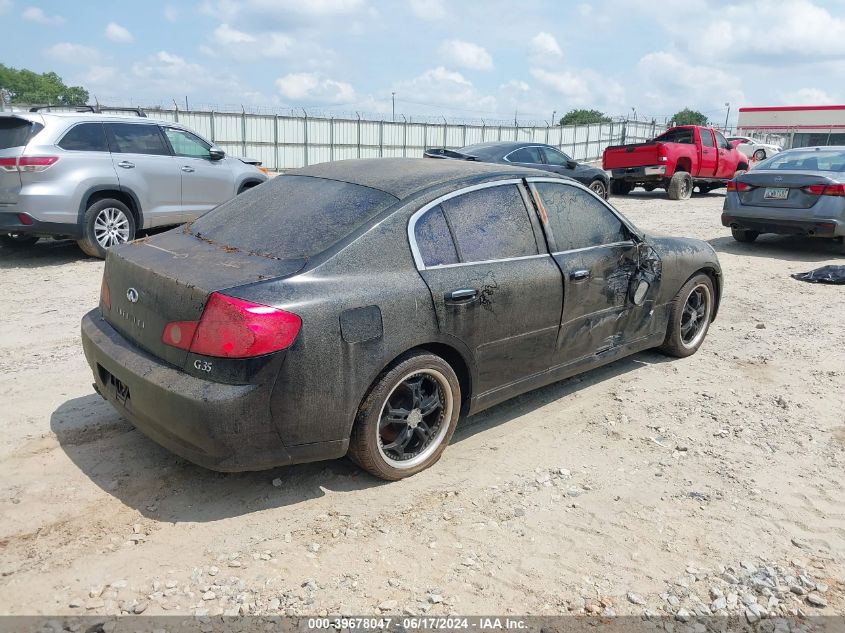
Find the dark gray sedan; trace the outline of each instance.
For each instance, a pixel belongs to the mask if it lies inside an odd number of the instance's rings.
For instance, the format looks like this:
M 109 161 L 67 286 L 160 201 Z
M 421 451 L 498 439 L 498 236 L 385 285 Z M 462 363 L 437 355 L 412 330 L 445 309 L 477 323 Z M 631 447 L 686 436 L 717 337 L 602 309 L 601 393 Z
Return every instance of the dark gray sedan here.
M 729 182 L 722 215 L 722 224 L 730 228 L 735 239 L 742 242 L 753 242 L 761 233 L 768 233 L 842 239 L 845 234 L 845 147 L 813 147 L 788 150 L 760 163 L 756 168 Z M 841 248 L 845 254 L 845 241 Z
M 412 159 L 374 159 L 319 164 L 283 175 L 222 205 L 187 226 L 117 247 L 108 252 L 99 307 L 82 318 L 82 342 L 99 393 L 149 437 L 193 462 L 220 471 L 256 470 L 347 455 L 379 478 L 400 479 L 433 465 L 448 444 L 461 414 L 470 415 L 522 393 L 654 346 L 673 356 L 690 356 L 699 348 L 718 309 L 723 279 L 716 254 L 707 243 L 693 239 L 646 236 L 597 195 L 574 181 L 534 170 L 482 163 Z
M 602 198 L 607 199 L 609 191 L 609 178 L 604 169 L 577 162 L 560 150 L 548 144 L 504 141 L 500 142 L 490 142 L 466 146 L 458 150 L 450 150 L 443 148 L 428 149 L 424 154 L 428 158 L 470 160 L 508 164 L 543 170 L 570 177 L 582 183 Z

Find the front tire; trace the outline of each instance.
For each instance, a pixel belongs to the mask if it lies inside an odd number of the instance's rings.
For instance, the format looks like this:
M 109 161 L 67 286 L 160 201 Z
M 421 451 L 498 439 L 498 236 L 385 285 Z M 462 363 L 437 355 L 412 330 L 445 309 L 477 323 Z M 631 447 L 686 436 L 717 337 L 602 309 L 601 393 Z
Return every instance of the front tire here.
M 134 217 L 129 208 L 121 201 L 114 199 L 102 199 L 91 204 L 84 214 L 82 228 L 83 237 L 77 242 L 79 246 L 87 255 L 104 259 L 108 248 L 133 240 L 136 232 L 136 225 Z
M 691 356 L 699 349 L 707 333 L 713 313 L 715 296 L 712 281 L 708 275 L 699 273 L 686 282 L 670 303 L 669 320 L 665 341 L 659 349 L 665 354 L 680 358 Z
M 602 179 L 596 178 L 589 183 L 589 189 L 595 193 L 600 197 L 605 200 L 608 198 L 608 188 L 606 184 Z
M 19 250 L 33 246 L 40 238 L 22 233 L 9 233 L 0 235 L 0 244 L 6 248 Z
M 689 173 L 680 171 L 674 173 L 670 180 L 667 190 L 668 197 L 672 200 L 685 200 L 690 198 L 692 194 L 693 184 L 692 178 Z
M 754 152 L 753 156 L 754 160 L 759 161 L 763 161 L 766 157 L 766 151 L 763 149 L 759 149 Z
M 731 229 L 732 235 L 735 240 L 739 242 L 746 243 L 751 243 L 755 241 L 759 235 L 759 232 L 750 230 L 742 229 Z
M 360 406 L 350 439 L 349 457 L 374 476 L 391 481 L 406 478 L 428 468 L 439 459 L 454 433 L 461 407 L 461 389 L 454 371 L 441 357 L 425 352 L 408 352 L 378 377 Z

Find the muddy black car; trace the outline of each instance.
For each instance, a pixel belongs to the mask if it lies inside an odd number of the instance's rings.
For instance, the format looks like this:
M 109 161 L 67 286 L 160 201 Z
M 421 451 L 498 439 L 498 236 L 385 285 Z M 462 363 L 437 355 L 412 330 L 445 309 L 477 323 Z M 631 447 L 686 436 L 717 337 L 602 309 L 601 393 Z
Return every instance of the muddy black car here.
M 213 210 L 187 226 L 114 248 L 107 256 L 99 307 L 82 318 L 82 339 L 97 391 L 143 432 L 172 451 L 208 468 L 224 471 L 255 470 L 347 455 L 376 476 L 397 480 L 434 464 L 448 444 L 461 414 L 471 415 L 516 395 L 655 346 L 674 356 L 689 356 L 699 348 L 718 309 L 722 276 L 715 252 L 704 241 L 645 236 L 601 198 L 574 181 L 534 170 L 471 162 L 416 159 L 383 159 L 326 163 L 288 173 Z

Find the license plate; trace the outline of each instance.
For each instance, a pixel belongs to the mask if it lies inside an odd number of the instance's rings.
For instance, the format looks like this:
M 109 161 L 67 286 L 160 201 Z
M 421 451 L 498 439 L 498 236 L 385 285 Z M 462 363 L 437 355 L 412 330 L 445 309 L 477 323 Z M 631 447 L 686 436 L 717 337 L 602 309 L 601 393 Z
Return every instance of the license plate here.
M 783 200 L 787 200 L 789 193 L 789 188 L 772 188 L 770 187 L 765 189 L 764 194 L 764 199 Z
M 120 404 L 125 406 L 127 400 L 130 396 L 129 389 L 121 381 L 117 379 L 112 376 L 112 383 L 114 387 L 115 391 L 115 395 L 116 399 Z

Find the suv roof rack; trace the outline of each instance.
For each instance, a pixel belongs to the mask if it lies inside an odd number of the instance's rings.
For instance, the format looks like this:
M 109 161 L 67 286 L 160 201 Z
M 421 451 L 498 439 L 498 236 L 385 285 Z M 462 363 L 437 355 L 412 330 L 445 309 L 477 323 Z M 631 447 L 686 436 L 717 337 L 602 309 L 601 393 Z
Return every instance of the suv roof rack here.
M 30 107 L 29 112 L 37 112 L 43 109 L 49 109 L 55 107 L 74 107 L 77 112 L 89 112 L 93 113 L 116 112 L 121 112 L 134 113 L 139 117 L 146 118 L 147 116 L 143 109 L 139 107 L 115 107 L 95 105 L 65 106 L 58 104 L 53 105 L 39 105 Z

